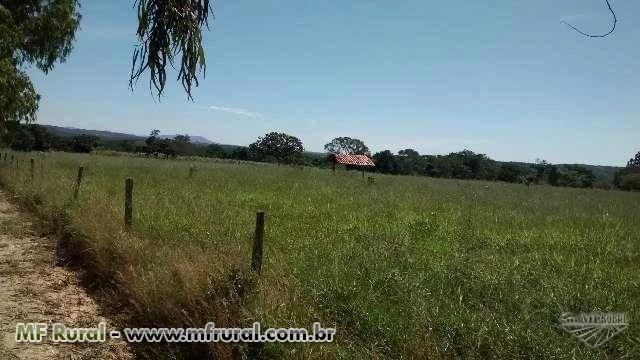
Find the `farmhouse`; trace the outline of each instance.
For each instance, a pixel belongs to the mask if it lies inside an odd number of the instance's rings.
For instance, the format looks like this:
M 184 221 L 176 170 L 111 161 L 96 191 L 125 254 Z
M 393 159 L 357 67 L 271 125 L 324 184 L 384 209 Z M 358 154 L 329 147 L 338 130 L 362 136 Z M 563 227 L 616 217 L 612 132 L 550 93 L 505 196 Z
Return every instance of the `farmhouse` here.
M 329 159 L 332 163 L 332 171 L 335 175 L 335 170 L 336 164 L 355 166 L 362 168 L 362 175 L 364 179 L 364 169 L 367 167 L 372 167 L 376 164 L 366 155 L 361 155 L 339 154 L 330 154 Z

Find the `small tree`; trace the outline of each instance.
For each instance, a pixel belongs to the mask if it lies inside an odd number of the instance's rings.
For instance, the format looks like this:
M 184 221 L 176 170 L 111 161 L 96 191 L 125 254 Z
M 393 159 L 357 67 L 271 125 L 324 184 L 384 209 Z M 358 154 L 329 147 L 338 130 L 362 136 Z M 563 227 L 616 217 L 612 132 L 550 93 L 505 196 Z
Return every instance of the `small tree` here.
M 244 161 L 249 159 L 249 155 L 248 148 L 243 146 L 241 146 L 234 149 L 231 154 L 231 158 L 234 159 L 238 160 L 242 160 Z
M 339 137 L 334 139 L 323 147 L 328 152 L 334 154 L 348 154 L 369 155 L 370 153 L 368 148 L 362 140 L 345 137 Z
M 640 190 L 640 171 L 635 173 L 631 173 L 620 176 L 617 186 L 623 190 L 631 190 L 636 191 Z
M 552 185 L 557 185 L 559 177 L 557 166 L 553 165 L 545 160 L 541 159 L 536 159 L 534 165 L 533 163 L 532 168 L 535 172 L 534 179 L 533 179 L 535 183 L 548 183 Z
M 73 152 L 84 153 L 90 153 L 98 144 L 100 139 L 96 136 L 83 134 L 76 136 L 72 137 L 69 146 L 71 146 L 69 150 Z
M 36 124 L 30 124 L 26 127 L 31 133 L 34 139 L 34 143 L 33 150 L 38 151 L 48 151 L 51 147 L 51 141 L 52 137 L 50 132 L 44 126 Z
M 400 169 L 400 165 L 391 151 L 385 150 L 386 151 L 379 152 L 373 155 L 374 163 L 375 161 L 375 170 L 378 172 L 388 174 L 398 174 Z
M 420 158 L 420 154 L 415 150 L 408 148 L 409 149 L 400 150 L 398 153 L 397 162 L 400 167 L 400 173 L 407 175 L 413 175 L 420 174 L 424 173 L 424 161 Z
M 619 188 L 623 190 L 640 190 L 640 150 L 635 156 L 629 160 L 626 167 L 616 172 L 614 179 L 614 185 Z
M 548 179 L 548 183 L 553 186 L 557 186 L 560 178 L 560 174 L 556 165 L 551 165 L 549 172 Z
M 523 167 L 513 163 L 506 162 L 501 164 L 497 180 L 509 182 L 515 183 L 520 181 L 523 178 L 525 178 L 528 172 Z
M 176 156 L 176 150 L 175 145 L 173 140 L 169 139 L 162 139 L 159 137 L 160 131 L 155 129 L 150 132 L 150 135 L 145 141 L 146 146 L 143 147 L 143 152 L 148 155 L 153 155 L 157 156 L 161 154 L 167 157 L 172 157 Z
M 205 155 L 208 157 L 222 158 L 226 158 L 227 154 L 223 147 L 217 144 L 210 144 L 206 146 L 205 151 Z
M 301 140 L 294 136 L 292 136 L 284 133 L 272 132 L 258 138 L 256 142 L 250 144 L 249 151 L 256 160 L 265 161 L 272 161 L 288 163 L 296 163 L 300 161 L 304 148 Z
M 31 132 L 26 129 L 27 128 L 20 126 L 13 134 L 13 138 L 10 145 L 11 149 L 15 151 L 32 151 L 35 144 L 35 140 Z
M 172 139 L 175 141 L 179 143 L 189 144 L 191 143 L 191 139 L 189 135 L 185 134 L 186 135 L 177 135 Z
M 640 151 L 636 153 L 635 157 L 630 159 L 627 164 L 627 168 L 639 168 L 640 170 Z
M 415 150 L 408 148 L 409 149 L 400 150 L 398 153 L 399 157 L 400 156 L 411 158 L 417 158 L 420 156 L 419 152 L 418 152 Z
M 477 154 L 472 151 L 466 149 L 456 153 L 450 153 L 449 156 L 453 163 L 453 175 L 455 178 L 493 180 L 497 178 L 500 170 L 494 161 L 489 158 L 484 154 Z
M 592 187 L 595 181 L 595 177 L 591 170 L 590 170 L 585 167 L 577 165 L 569 165 L 565 172 L 561 173 L 559 180 L 559 185 L 564 186 L 583 188 Z
M 46 151 L 51 148 L 52 140 L 52 136 L 44 126 L 36 124 L 30 124 L 26 125 L 16 121 L 8 121 L 5 125 L 4 133 L 0 137 L 0 145 L 11 147 L 13 150 L 24 151 Z
M 171 148 L 173 149 L 176 154 L 183 155 L 187 155 L 191 153 L 190 149 L 192 148 L 191 140 L 190 136 L 185 134 L 186 135 L 177 135 L 172 139 L 167 139 Z

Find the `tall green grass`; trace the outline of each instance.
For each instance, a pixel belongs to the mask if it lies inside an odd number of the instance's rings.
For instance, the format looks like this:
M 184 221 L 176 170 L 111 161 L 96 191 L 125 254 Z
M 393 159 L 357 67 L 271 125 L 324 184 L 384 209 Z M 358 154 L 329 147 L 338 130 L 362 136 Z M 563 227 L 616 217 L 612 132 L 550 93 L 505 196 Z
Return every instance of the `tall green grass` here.
M 56 153 L 43 155 L 15 154 L 24 160 L 20 169 L 5 163 L 1 174 L 4 184 L 48 219 L 63 218 L 70 246 L 91 254 L 83 262 L 90 278 L 106 292 L 129 326 L 202 326 L 207 321 L 236 326 L 259 320 L 264 327 L 309 327 L 315 321 L 337 329 L 337 341 L 327 344 L 270 344 L 257 348 L 238 345 L 163 347 L 155 345 L 140 350 L 149 356 L 188 358 L 215 353 L 218 358 L 241 356 L 272 358 L 407 358 L 529 358 L 588 359 L 640 357 L 640 207 L 640 194 L 599 190 L 377 175 L 375 184 L 367 184 L 358 172 L 338 171 L 334 176 L 327 170 L 261 164 L 188 160 L 167 160 Z M 627 312 L 632 322 L 629 328 L 599 349 L 589 349 L 557 327 L 562 312 Z M 258 279 L 248 272 L 256 209 L 266 211 L 265 255 L 262 274 Z M 134 178 L 134 225 L 131 234 L 123 230 L 124 178 Z M 85 176 L 78 201 L 71 200 L 77 166 L 85 165 Z M 35 181 L 30 184 L 27 158 L 36 157 Z M 190 166 L 197 166 L 193 178 L 188 178 Z M 44 161 L 44 174 L 40 173 L 39 161 Z

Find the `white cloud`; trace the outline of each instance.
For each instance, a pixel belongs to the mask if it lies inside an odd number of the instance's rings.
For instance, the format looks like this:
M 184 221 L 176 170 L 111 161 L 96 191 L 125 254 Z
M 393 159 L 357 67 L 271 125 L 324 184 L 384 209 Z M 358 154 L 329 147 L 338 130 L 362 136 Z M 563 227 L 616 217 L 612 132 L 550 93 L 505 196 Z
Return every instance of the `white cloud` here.
M 263 114 L 255 112 L 250 111 L 246 109 L 241 108 L 225 107 L 213 105 L 204 108 L 208 109 L 225 112 L 241 115 L 254 118 L 263 118 L 264 116 Z

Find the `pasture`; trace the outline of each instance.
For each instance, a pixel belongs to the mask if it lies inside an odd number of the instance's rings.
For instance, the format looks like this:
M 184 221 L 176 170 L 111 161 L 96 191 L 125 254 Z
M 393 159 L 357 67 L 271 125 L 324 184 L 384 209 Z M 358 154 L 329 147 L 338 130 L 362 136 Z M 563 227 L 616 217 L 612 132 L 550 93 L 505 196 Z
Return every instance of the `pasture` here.
M 307 327 L 316 321 L 337 329 L 336 342 L 323 344 L 289 344 L 140 347 L 149 356 L 186 358 L 214 352 L 222 358 L 242 355 L 266 358 L 313 359 L 339 358 L 354 359 L 526 358 L 595 359 L 640 356 L 640 193 L 414 177 L 375 175 L 375 183 L 369 185 L 357 171 L 336 171 L 265 164 L 201 160 L 169 160 L 58 153 L 9 153 L 22 161 L 19 166 L 4 161 L 0 175 L 4 186 L 43 218 L 63 229 L 61 244 L 68 261 L 81 263 L 89 283 L 127 326 L 202 326 L 209 320 L 220 326 L 243 326 L 258 320 L 265 327 Z M 557 320 L 563 312 L 625 312 L 631 320 L 629 328 L 598 349 L 590 349 L 560 329 Z M 257 209 L 265 211 L 264 258 L 260 277 L 250 274 L 251 245 Z M 132 231 L 124 230 L 124 178 L 134 178 Z M 78 199 L 73 201 L 73 186 L 79 165 L 85 166 Z M 34 179 L 30 179 L 29 158 L 35 158 Z

